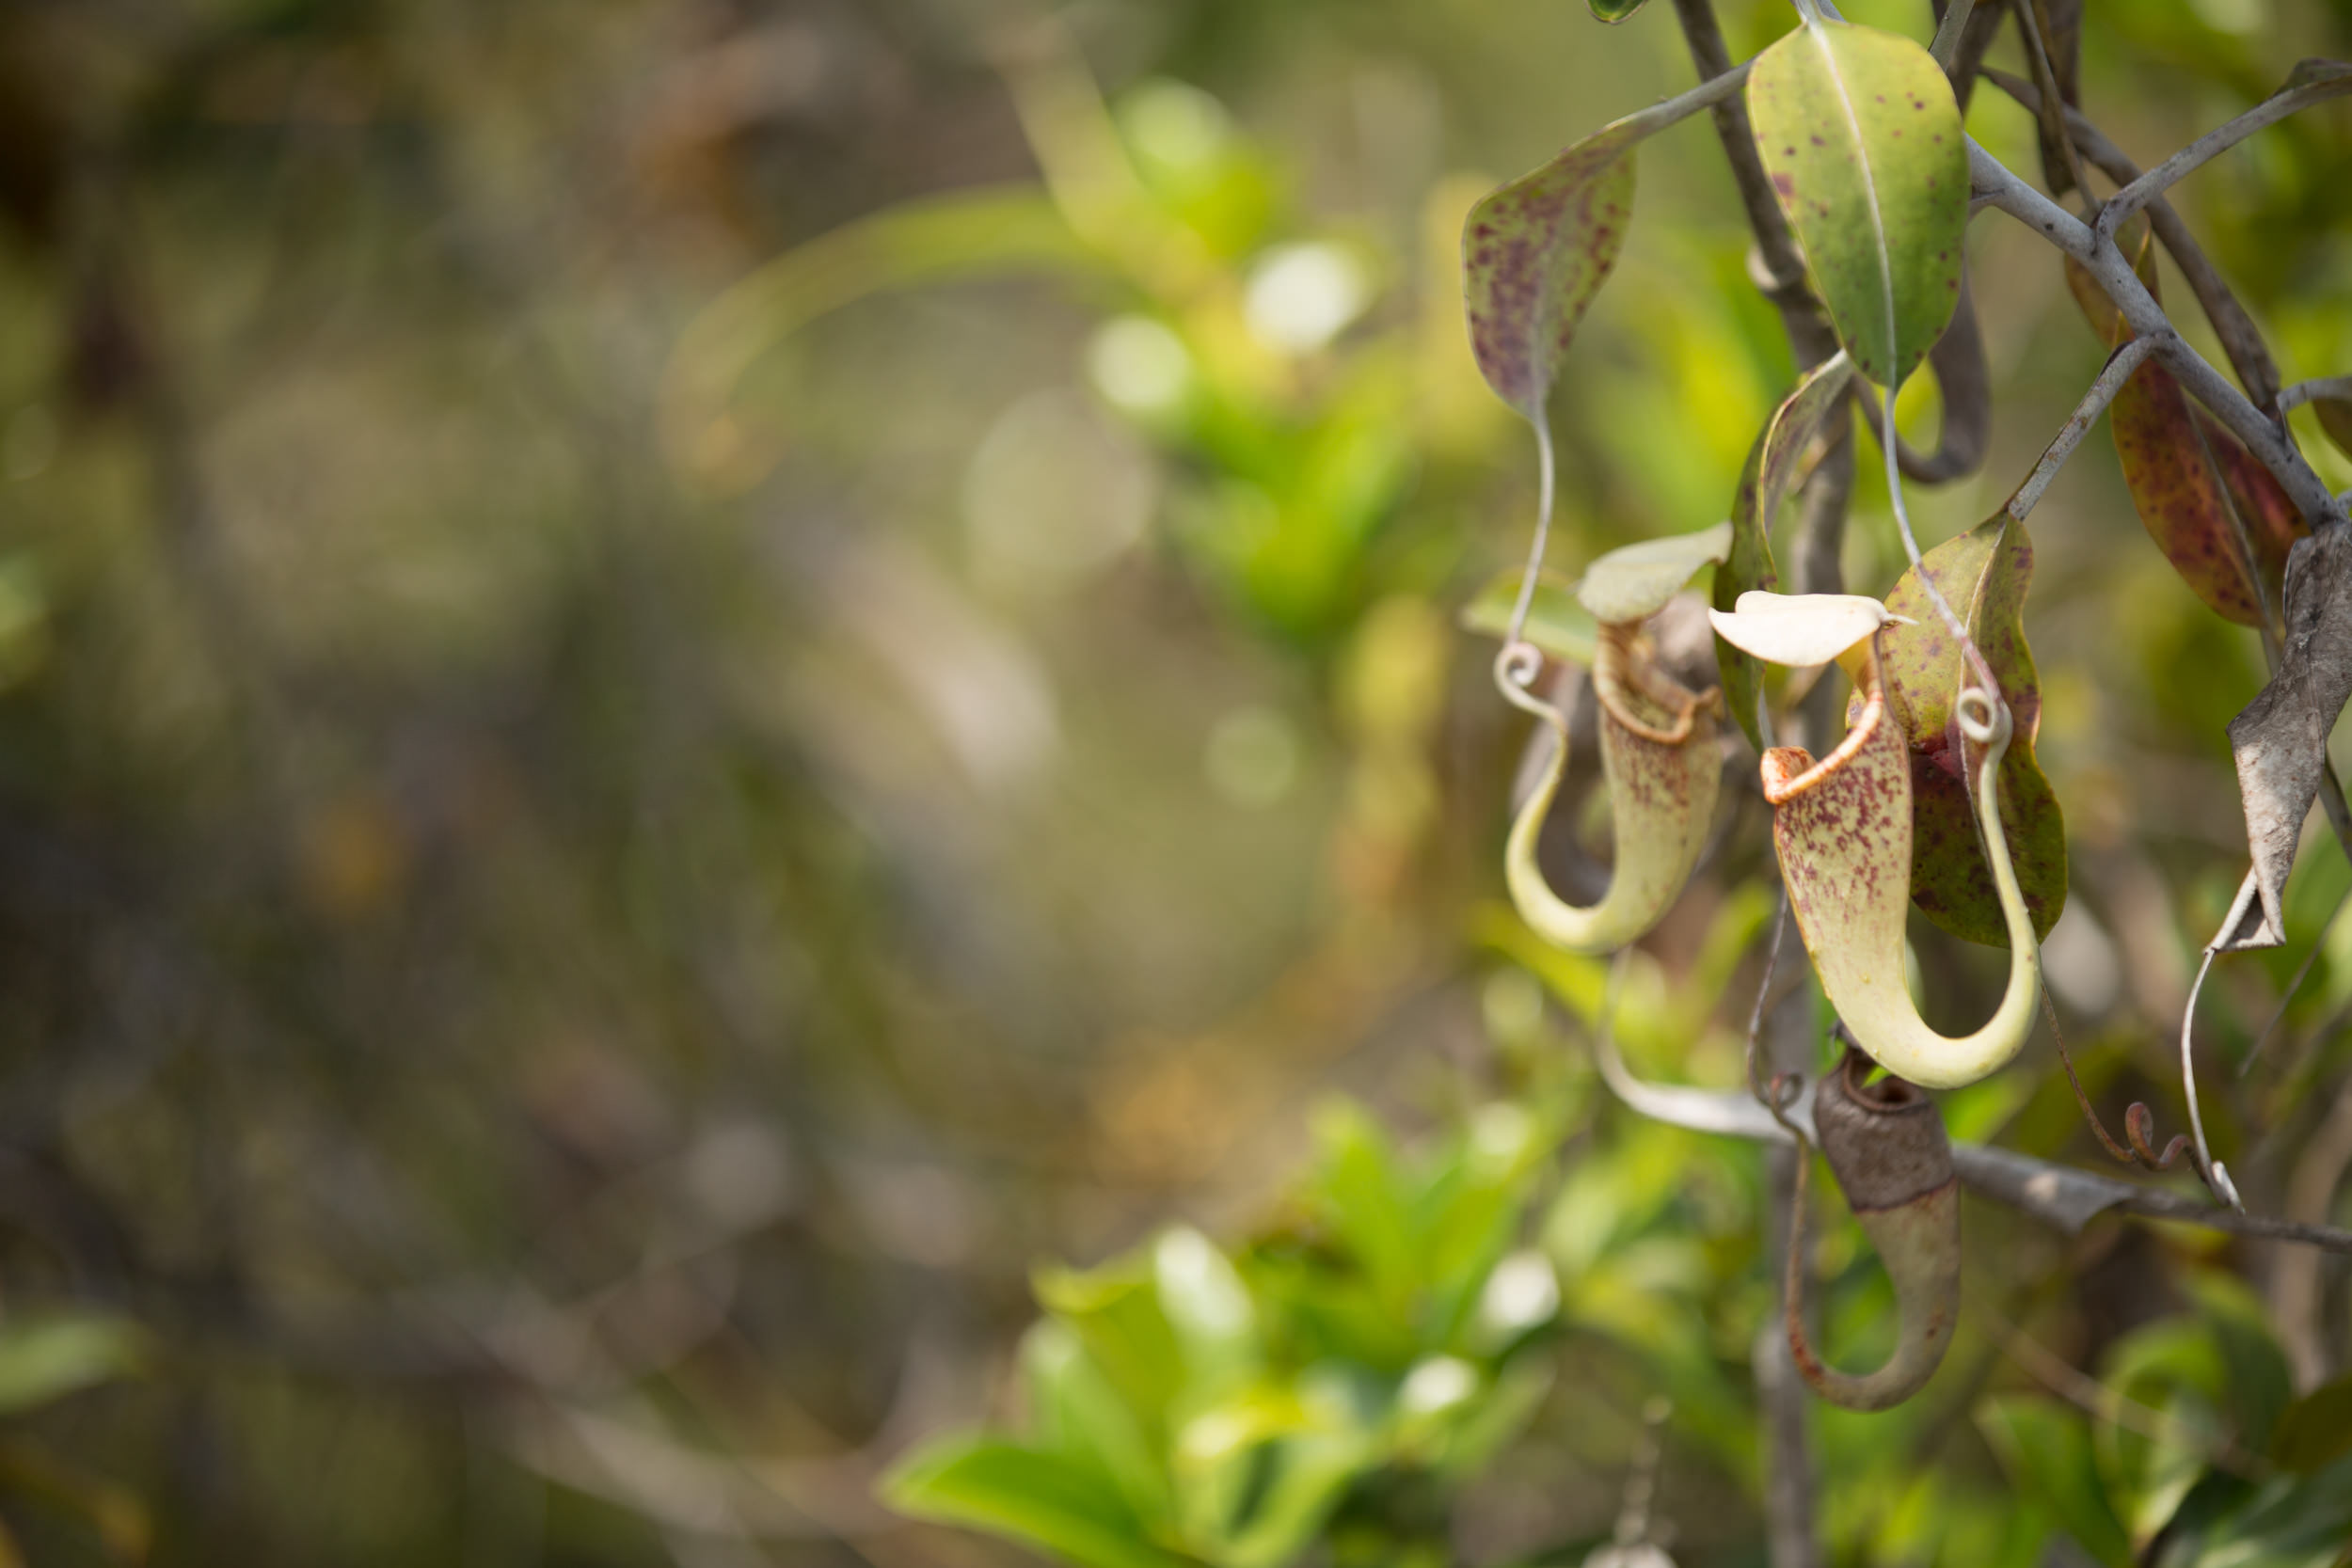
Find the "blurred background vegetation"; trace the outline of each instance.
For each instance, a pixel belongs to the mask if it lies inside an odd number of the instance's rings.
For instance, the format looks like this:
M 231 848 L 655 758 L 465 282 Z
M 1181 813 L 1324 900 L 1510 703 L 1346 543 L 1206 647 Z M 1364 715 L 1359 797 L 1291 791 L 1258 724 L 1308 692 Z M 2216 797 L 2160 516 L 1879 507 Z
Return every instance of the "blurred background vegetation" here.
M 1652 1399 L 1672 1399 L 1654 1513 L 1684 1564 L 1761 1561 L 1749 1354 L 1770 1300 L 1756 1152 L 1635 1120 L 1599 1093 L 1582 1042 L 1600 972 L 1540 951 L 1495 904 L 1501 827 L 1521 740 L 1457 611 L 1525 537 L 1534 472 L 1526 434 L 1478 382 L 1459 319 L 1458 221 L 1484 188 L 1691 78 L 1669 7 L 1611 30 L 1557 0 L 14 0 L 0 11 L 0 1563 L 750 1565 L 1017 1562 L 1017 1549 L 892 1513 L 873 1489 L 915 1439 L 988 1421 L 1110 1454 L 1121 1420 L 1070 1368 L 1108 1357 L 1138 1446 L 1097 1480 L 1179 1560 L 1529 1562 L 1607 1538 Z M 2341 1264 L 2109 1221 L 2074 1240 L 1972 1206 L 1970 1312 L 1937 1383 L 1898 1416 L 1820 1418 L 1826 1532 L 1842 1562 L 2129 1561 L 2195 1484 L 2224 1505 L 2334 1462 L 2352 1310 Z M 2264 678 L 2254 637 L 2206 613 L 2146 542 L 2104 442 L 2090 443 L 2035 515 L 2043 758 L 2068 812 L 2075 877 L 2050 975 L 2094 1096 L 2182 1117 L 2168 1058 L 2193 958 L 2246 854 L 2223 726 Z M 1631 245 L 1566 368 L 1560 564 L 1723 515 L 1754 430 L 1792 377 L 1712 136 L 1696 119 L 1645 151 Z M 2223 963 L 2203 1011 L 2215 1137 L 2255 1209 L 2343 1216 L 2352 924 L 2320 934 L 2352 876 L 2330 846 L 2306 853 L 2283 952 Z M 2177 195 L 2296 377 L 2352 371 L 2352 111 L 2334 106 L 2256 137 Z M 2352 55 L 2352 7 L 2298 0 L 2144 0 L 2089 8 L 2085 105 L 2144 165 L 2267 92 L 2300 55 Z M 1748 768 L 1733 840 L 1634 967 L 1623 1033 L 1645 1071 L 1729 1085 L 1771 905 Z M 1971 241 L 2000 405 L 1986 475 L 1912 503 L 1936 539 L 1992 512 L 2100 364 L 2052 254 L 1992 219 Z M 2096 1162 L 2042 1041 L 2018 1069 L 1948 1101 L 1954 1133 Z M 1886 1292 L 1854 1230 L 1825 1230 L 1827 1349 L 1857 1362 L 1884 1343 Z M 1995 958 L 1917 930 L 1931 1002 L 1972 1010 Z M 1867 477 L 1846 564 L 1856 591 L 1883 591 L 1900 553 Z M 2087 1417 L 2034 1355 L 2126 1386 L 2153 1426 Z M 2031 171 L 2031 119 L 1980 88 L 1971 130 Z M 1779 0 L 1724 0 L 1737 55 L 1788 27 Z M 2232 1077 L 2312 942 L 2319 962 L 2256 1068 Z M 1855 1 L 1851 13 L 1925 37 L 1926 0 Z

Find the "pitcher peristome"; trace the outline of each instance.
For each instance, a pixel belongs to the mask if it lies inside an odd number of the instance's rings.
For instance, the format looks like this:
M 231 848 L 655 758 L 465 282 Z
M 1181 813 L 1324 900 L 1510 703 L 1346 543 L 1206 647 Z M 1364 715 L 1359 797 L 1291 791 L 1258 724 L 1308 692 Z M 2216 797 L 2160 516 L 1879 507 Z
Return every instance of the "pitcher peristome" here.
M 1759 593 L 1743 594 L 1734 612 L 1709 611 L 1723 638 L 1773 662 L 1818 663 L 1836 657 L 1855 678 L 1862 708 L 1838 748 L 1819 761 L 1802 748 L 1773 748 L 1761 759 L 1762 790 L 1774 808 L 1774 842 L 1791 910 L 1829 1002 L 1864 1051 L 1895 1075 L 1929 1088 L 1951 1088 L 1979 1080 L 2013 1059 L 2030 1034 L 2039 997 L 2041 956 L 1998 814 L 1995 783 L 2012 732 L 2010 711 L 1997 696 L 1972 686 L 1960 691 L 1955 721 L 1976 756 L 1973 802 L 2010 940 L 2011 965 L 2007 990 L 1991 1022 L 1964 1037 L 1944 1037 L 1921 1020 L 1905 983 L 1904 943 L 1912 869 L 1913 798 L 1908 743 L 1887 711 L 1875 631 L 1887 618 L 1876 602 L 1847 595 L 1787 596 Z M 1877 622 L 1856 610 L 1857 605 L 1878 608 Z

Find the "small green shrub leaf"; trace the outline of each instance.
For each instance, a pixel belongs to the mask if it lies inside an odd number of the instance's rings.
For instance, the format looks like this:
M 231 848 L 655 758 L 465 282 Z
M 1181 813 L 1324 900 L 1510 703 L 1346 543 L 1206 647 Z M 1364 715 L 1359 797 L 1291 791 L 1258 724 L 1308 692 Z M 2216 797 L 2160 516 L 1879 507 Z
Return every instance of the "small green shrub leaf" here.
M 2289 1406 L 2280 1418 L 2272 1439 L 2271 1458 L 2283 1468 L 2299 1473 L 2312 1473 L 2338 1460 L 2352 1456 L 2352 1375 L 2320 1386 Z
M 1995 1396 L 1980 1402 L 1975 1411 L 1977 1423 L 2019 1494 L 2042 1504 L 2088 1555 L 2106 1568 L 2133 1568 L 2136 1559 L 2129 1537 L 2104 1491 L 2094 1459 L 2090 1433 L 2084 1418 L 2052 1401 L 2035 1396 Z
M 1190 1568 L 1193 1560 L 1149 1541 L 1119 1494 L 1100 1476 L 1061 1456 L 983 1437 L 961 1436 L 925 1445 L 896 1467 L 882 1482 L 882 1496 L 891 1507 L 916 1518 L 984 1528 L 1026 1543 L 1085 1568 Z

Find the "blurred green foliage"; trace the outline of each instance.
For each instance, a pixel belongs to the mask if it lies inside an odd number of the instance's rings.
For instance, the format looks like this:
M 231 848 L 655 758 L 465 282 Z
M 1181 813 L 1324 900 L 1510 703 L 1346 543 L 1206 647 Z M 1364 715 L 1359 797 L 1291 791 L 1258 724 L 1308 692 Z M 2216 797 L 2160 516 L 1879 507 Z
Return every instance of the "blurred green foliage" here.
M 1232 1259 L 1196 1229 L 1164 1231 L 1141 1256 L 1085 1271 L 1044 1271 L 1035 1284 L 1048 1316 L 1027 1335 L 1022 1357 L 1034 1432 L 1025 1445 L 987 1437 L 942 1439 L 904 1460 L 886 1488 L 896 1505 L 925 1516 L 990 1527 L 1099 1568 L 1177 1561 L 1274 1568 L 1327 1539 L 1334 1562 L 1447 1562 L 1450 1493 L 1522 1431 L 1553 1380 L 1537 1338 L 1559 1310 L 1560 1286 L 1541 1252 L 1509 1249 L 1553 1137 L 1528 1111 L 1502 1102 L 1484 1108 L 1447 1149 L 1407 1162 L 1358 1106 L 1329 1106 L 1317 1123 L 1318 1164 L 1279 1226 Z

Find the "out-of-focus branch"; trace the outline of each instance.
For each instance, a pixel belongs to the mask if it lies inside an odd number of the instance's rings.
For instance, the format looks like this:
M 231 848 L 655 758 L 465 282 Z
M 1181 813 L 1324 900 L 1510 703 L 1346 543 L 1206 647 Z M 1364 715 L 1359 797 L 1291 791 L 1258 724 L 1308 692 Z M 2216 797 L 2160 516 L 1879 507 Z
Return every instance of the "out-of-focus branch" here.
M 1944 8 L 1930 46 L 1930 53 L 1938 64 L 1949 71 L 1959 52 L 1961 42 L 1975 9 L 1975 0 L 1951 0 Z
M 2297 1387 L 2306 1391 L 2326 1381 L 2331 1370 L 2328 1337 L 2324 1328 L 2324 1283 L 2318 1257 L 2311 1250 L 2296 1248 L 2283 1251 L 2277 1259 L 2271 1281 L 2271 1298 Z M 2324 1220 L 2348 1168 L 2352 1168 L 2352 1082 L 2340 1090 L 2328 1117 L 2307 1143 L 2289 1178 L 2284 1202 L 2289 1215 L 2300 1223 L 2314 1224 Z

